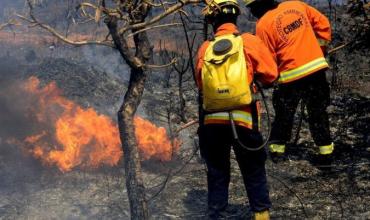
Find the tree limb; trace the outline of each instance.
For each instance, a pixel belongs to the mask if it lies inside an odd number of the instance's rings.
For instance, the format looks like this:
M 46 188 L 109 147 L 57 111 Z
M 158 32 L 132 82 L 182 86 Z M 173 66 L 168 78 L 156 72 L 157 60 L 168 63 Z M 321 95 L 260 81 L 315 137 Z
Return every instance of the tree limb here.
M 44 29 L 46 30 L 54 36 L 64 42 L 75 46 L 90 45 L 94 44 L 95 45 L 102 45 L 110 47 L 114 47 L 113 43 L 103 40 L 104 41 L 95 40 L 75 41 L 71 40 L 59 33 L 53 28 L 48 25 L 41 22 L 34 16 L 33 11 L 33 5 L 31 1 L 27 0 L 27 3 L 29 7 L 29 14 L 30 18 L 28 18 L 22 15 L 18 14 L 16 14 L 17 17 L 29 23 L 34 26 L 39 26 Z
M 330 54 L 334 53 L 339 50 L 349 45 L 349 43 L 345 43 L 345 44 L 339 46 L 332 49 L 328 51 L 328 54 Z
M 197 120 L 193 120 L 183 125 L 175 131 L 177 132 L 175 133 L 178 133 L 183 130 L 195 124 L 198 124 L 199 121 Z
M 59 33 L 53 28 L 46 24 L 44 24 L 40 22 L 30 13 L 30 17 L 32 18 L 28 18 L 22 15 L 16 14 L 17 17 L 33 25 L 34 26 L 39 26 L 47 31 L 57 38 L 66 43 L 77 46 L 88 45 L 102 45 L 110 47 L 114 47 L 114 45 L 110 42 L 104 41 L 106 40 L 101 41 L 97 40 L 74 41 L 65 37 L 61 34 Z
M 117 24 L 118 20 L 116 17 L 108 17 L 105 21 L 113 40 L 116 47 L 125 61 L 130 67 L 134 69 L 143 68 L 144 64 L 143 63 L 140 59 L 130 52 L 127 42 L 124 38 L 119 36 L 117 28 Z
M 179 10 L 185 5 L 190 4 L 194 4 L 202 2 L 201 0 L 182 0 L 170 7 L 165 11 L 162 13 L 154 17 L 150 20 L 143 22 L 130 25 L 123 28 L 119 31 L 119 34 L 122 35 L 126 32 L 133 29 L 138 29 L 143 28 L 149 25 L 151 25 L 155 23 L 173 13 Z
M 177 3 L 175 2 L 165 2 L 157 3 L 157 4 L 153 2 L 148 0 L 146 0 L 142 1 L 149 5 L 153 7 L 160 7 L 166 5 L 172 5 Z
M 182 24 L 180 23 L 172 23 L 170 24 L 165 24 L 152 26 L 145 28 L 141 29 L 138 31 L 132 33 L 128 35 L 127 36 L 127 37 L 131 37 L 141 32 L 146 31 L 157 28 L 160 28 L 172 26 L 178 26 Z
M 9 25 L 9 23 L 4 23 L 6 24 L 1 24 L 0 26 L 0 30 L 1 30 Z
M 9 26 L 16 25 L 20 25 L 13 19 L 9 20 L 8 22 L 1 24 L 0 25 L 0 30 L 1 30 Z
M 163 68 L 168 67 L 176 63 L 177 61 L 177 59 L 175 58 L 173 58 L 170 63 L 162 65 L 158 65 L 146 64 L 145 67 L 148 68 Z

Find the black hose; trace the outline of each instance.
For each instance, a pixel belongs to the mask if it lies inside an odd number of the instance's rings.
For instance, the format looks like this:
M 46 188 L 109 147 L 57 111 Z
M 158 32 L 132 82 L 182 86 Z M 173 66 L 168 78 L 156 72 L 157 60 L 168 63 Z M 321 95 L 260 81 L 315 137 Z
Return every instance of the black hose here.
M 266 109 L 268 125 L 268 132 L 267 137 L 263 143 L 259 147 L 255 148 L 248 147 L 243 144 L 240 140 L 237 133 L 235 124 L 233 118 L 232 112 L 230 110 L 229 112 L 229 116 L 231 124 L 233 134 L 234 138 L 241 147 L 247 150 L 252 151 L 258 151 L 265 147 L 265 146 L 268 142 L 270 138 L 271 132 L 271 126 L 270 113 L 267 104 L 266 97 L 262 89 L 262 86 L 258 83 L 257 82 L 255 83 L 261 95 L 263 103 Z

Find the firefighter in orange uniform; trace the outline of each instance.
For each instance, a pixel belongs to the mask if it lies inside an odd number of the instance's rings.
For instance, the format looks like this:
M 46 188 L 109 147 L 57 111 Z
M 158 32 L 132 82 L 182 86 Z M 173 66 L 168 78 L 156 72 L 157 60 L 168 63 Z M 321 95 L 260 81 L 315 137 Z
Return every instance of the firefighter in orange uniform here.
M 200 127 L 198 131 L 201 156 L 205 160 L 207 167 L 208 197 L 208 218 L 213 219 L 226 218 L 225 210 L 228 204 L 228 188 L 230 180 L 230 153 L 232 145 L 243 178 L 244 184 L 248 195 L 249 203 L 255 219 L 264 220 L 269 218 L 269 209 L 271 206 L 267 184 L 265 168 L 266 153 L 263 148 L 256 151 L 250 151 L 238 145 L 233 136 L 231 124 L 228 112 L 209 112 L 205 111 L 200 123 Z M 204 13 L 209 24 L 211 24 L 215 33 L 215 38 L 230 35 L 241 36 L 242 44 L 241 44 L 247 70 L 246 73 L 248 80 L 239 82 L 250 85 L 254 78 L 265 84 L 270 84 L 277 79 L 278 73 L 276 63 L 266 47 L 260 39 L 248 33 L 240 34 L 236 25 L 237 18 L 240 13 L 240 9 L 236 0 L 215 0 L 208 4 L 204 10 Z M 256 148 L 262 145 L 263 141 L 262 135 L 258 130 L 258 114 L 257 103 L 253 104 L 237 109 L 231 111 L 232 116 L 236 125 L 236 129 L 242 142 L 252 148 Z M 204 76 L 202 70 L 207 68 L 205 65 L 205 59 L 208 49 L 212 49 L 211 44 L 213 40 L 202 43 L 197 55 L 196 78 L 198 88 L 202 91 L 202 81 Z
M 319 161 L 324 164 L 330 164 L 334 146 L 330 133 L 328 116 L 326 109 L 330 102 L 330 89 L 325 74 L 328 64 L 324 56 L 327 44 L 331 41 L 331 30 L 329 20 L 317 10 L 303 2 L 299 1 L 286 1 L 279 4 L 273 0 L 244 0 L 245 4 L 250 10 L 253 15 L 259 19 L 256 26 L 256 35 L 261 38 L 270 51 L 275 57 L 280 75 L 278 80 L 279 86 L 274 90 L 273 97 L 273 104 L 275 111 L 275 118 L 272 128 L 269 149 L 273 159 L 283 155 L 285 151 L 285 145 L 290 139 L 296 109 L 301 99 L 307 108 L 309 126 L 314 142 L 319 148 Z

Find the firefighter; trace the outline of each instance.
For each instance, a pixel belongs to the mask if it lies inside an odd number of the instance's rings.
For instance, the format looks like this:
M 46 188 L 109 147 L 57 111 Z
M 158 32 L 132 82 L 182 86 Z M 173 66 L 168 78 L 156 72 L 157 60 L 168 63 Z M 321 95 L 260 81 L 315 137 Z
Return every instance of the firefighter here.
M 266 153 L 264 149 L 253 151 L 246 150 L 236 142 L 233 136 L 231 124 L 228 112 L 211 112 L 203 111 L 198 131 L 201 155 L 205 162 L 207 167 L 208 197 L 208 215 L 209 219 L 217 219 L 227 217 L 226 210 L 228 203 L 228 190 L 230 179 L 230 152 L 232 146 L 242 175 L 250 206 L 255 219 L 269 219 L 269 210 L 271 206 L 267 184 L 265 167 Z M 276 64 L 272 56 L 261 40 L 254 36 L 248 33 L 240 34 L 236 26 L 237 18 L 240 13 L 240 9 L 237 0 L 217 0 L 209 2 L 203 12 L 205 16 L 207 23 L 212 25 L 216 39 L 228 35 L 240 36 L 241 41 L 243 60 L 246 69 L 239 69 L 239 71 L 245 71 L 247 80 L 238 82 L 239 85 L 250 85 L 253 79 L 256 79 L 263 83 L 268 85 L 277 79 L 278 74 Z M 262 135 L 258 130 L 258 114 L 257 103 L 252 104 L 233 110 L 231 114 L 234 119 L 236 130 L 242 142 L 252 148 L 256 148 L 262 145 L 263 141 Z M 205 41 L 201 46 L 197 54 L 196 75 L 196 82 L 200 92 L 203 93 L 204 73 L 207 53 L 212 47 L 210 46 L 215 39 Z M 222 45 L 227 47 L 228 43 Z
M 279 159 L 285 153 L 286 143 L 290 140 L 295 113 L 299 102 L 302 100 L 307 109 L 309 126 L 314 142 L 318 147 L 319 152 L 318 161 L 323 164 L 330 164 L 334 146 L 330 133 L 328 114 L 326 110 L 330 102 L 330 89 L 326 77 L 325 72 L 328 68 L 328 64 L 324 56 L 326 53 L 326 48 L 331 39 L 331 30 L 329 20 L 324 15 L 314 8 L 301 1 L 289 1 L 278 3 L 273 0 L 243 0 L 254 16 L 258 18 L 256 26 L 256 35 L 263 41 L 275 58 L 277 62 L 279 74 L 278 84 L 273 93 L 273 104 L 275 112 L 275 119 L 272 126 L 269 148 L 272 158 Z

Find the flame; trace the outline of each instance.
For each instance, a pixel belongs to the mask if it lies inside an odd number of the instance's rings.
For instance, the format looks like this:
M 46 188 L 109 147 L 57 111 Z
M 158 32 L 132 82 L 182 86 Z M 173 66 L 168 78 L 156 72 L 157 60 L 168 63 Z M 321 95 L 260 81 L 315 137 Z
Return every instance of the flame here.
M 51 125 L 51 129 L 44 129 L 39 133 L 26 137 L 24 141 L 31 149 L 29 152 L 36 158 L 41 160 L 44 165 L 55 165 L 63 172 L 71 171 L 74 167 L 81 167 L 96 168 L 102 165 L 112 166 L 117 165 L 123 154 L 121 147 L 117 125 L 107 116 L 98 113 L 92 108 L 85 109 L 71 100 L 63 97 L 60 89 L 53 82 L 41 87 L 39 79 L 35 77 L 31 77 L 26 82 L 24 86 L 24 90 L 37 97 L 35 104 L 30 109 L 30 116 L 34 118 L 38 123 Z M 162 127 L 157 127 L 150 122 L 140 117 L 135 117 L 134 121 L 136 138 L 137 138 L 140 153 L 144 159 L 157 158 L 163 160 L 170 160 L 174 150 L 178 149 L 179 145 L 178 141 L 171 142 L 166 133 L 166 130 Z
M 170 160 L 172 157 L 173 151 L 178 149 L 179 145 L 178 141 L 175 139 L 173 144 L 167 136 L 165 128 L 161 127 L 158 128 L 154 125 L 148 121 L 137 116 L 134 120 L 136 138 L 144 159 L 148 159 L 152 157 L 159 157 L 164 160 Z M 174 146 L 174 148 L 170 147 L 163 148 L 162 146 Z

